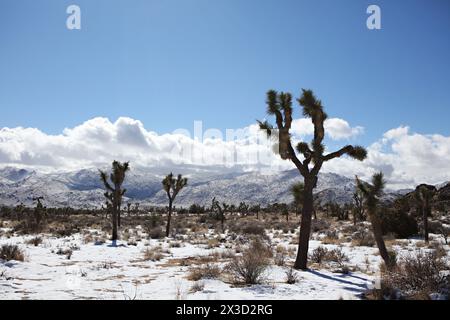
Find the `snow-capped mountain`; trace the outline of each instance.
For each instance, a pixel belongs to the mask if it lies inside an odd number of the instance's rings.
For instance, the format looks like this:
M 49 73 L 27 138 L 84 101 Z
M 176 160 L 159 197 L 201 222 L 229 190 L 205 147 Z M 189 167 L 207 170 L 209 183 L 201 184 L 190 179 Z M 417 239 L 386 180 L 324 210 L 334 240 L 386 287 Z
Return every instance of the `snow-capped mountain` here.
M 260 172 L 228 171 L 222 169 L 183 166 L 178 168 L 173 174 L 181 173 L 189 179 L 188 184 L 178 195 L 176 201 L 176 206 L 187 206 L 194 203 L 205 205 L 209 205 L 213 197 L 225 202 L 237 204 L 242 201 L 251 204 L 288 203 L 293 200 L 289 190 L 291 185 L 303 180 L 295 169 L 276 173 L 271 172 L 265 173 Z M 100 180 L 98 170 L 93 168 L 76 171 L 47 173 L 26 169 L 10 167 L 0 168 L 0 205 L 16 205 L 22 203 L 26 205 L 32 205 L 34 196 L 43 196 L 45 205 L 59 207 L 68 206 L 81 208 L 100 207 L 105 201 L 103 194 L 104 190 Z M 161 187 L 161 179 L 170 171 L 165 168 L 134 168 L 128 173 L 124 186 L 127 190 L 125 202 L 138 202 L 142 204 L 166 205 L 167 197 Z M 351 202 L 355 185 L 353 179 L 330 173 L 322 173 L 319 177 L 318 185 L 315 191 L 317 200 L 322 204 L 332 201 L 339 203 Z M 388 196 L 393 198 L 401 193 L 392 191 Z

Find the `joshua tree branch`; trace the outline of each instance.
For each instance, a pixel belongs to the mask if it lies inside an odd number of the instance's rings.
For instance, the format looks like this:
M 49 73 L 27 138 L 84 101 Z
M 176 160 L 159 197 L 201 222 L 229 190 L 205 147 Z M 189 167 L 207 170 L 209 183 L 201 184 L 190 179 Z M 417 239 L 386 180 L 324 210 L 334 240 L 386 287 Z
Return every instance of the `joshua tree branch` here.
M 353 146 L 349 145 L 347 145 L 339 150 L 328 154 L 324 156 L 323 157 L 323 161 L 328 161 L 341 156 L 348 153 L 352 150 L 353 150 Z

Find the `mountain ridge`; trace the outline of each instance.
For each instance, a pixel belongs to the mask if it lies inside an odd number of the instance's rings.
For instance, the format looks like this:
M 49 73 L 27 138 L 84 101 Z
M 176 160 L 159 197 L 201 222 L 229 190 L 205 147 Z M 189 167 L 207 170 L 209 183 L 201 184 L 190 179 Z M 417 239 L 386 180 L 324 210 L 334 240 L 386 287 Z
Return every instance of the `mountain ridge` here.
M 225 172 L 213 169 L 191 167 L 177 168 L 189 179 L 188 184 L 179 194 L 175 202 L 177 206 L 188 206 L 194 203 L 202 205 L 209 205 L 213 197 L 222 202 L 237 204 L 242 201 L 251 204 L 290 203 L 293 199 L 289 190 L 291 185 L 303 180 L 296 169 L 277 172 L 233 171 Z M 0 204 L 12 206 L 22 203 L 28 206 L 33 205 L 33 198 L 37 196 L 43 196 L 45 205 L 50 207 L 99 208 L 105 201 L 103 194 L 104 190 L 98 174 L 98 169 L 88 168 L 73 171 L 51 172 L 41 172 L 34 170 L 9 166 L 0 169 Z M 133 203 L 138 202 L 144 205 L 150 205 L 164 206 L 167 202 L 167 197 L 161 186 L 161 181 L 164 177 L 162 168 L 136 168 L 128 173 L 124 185 L 127 191 L 124 203 L 129 202 Z M 352 202 L 352 198 L 355 187 L 354 179 L 346 177 L 333 173 L 321 173 L 315 191 L 316 200 L 322 204 L 329 202 L 336 202 L 340 204 Z M 385 197 L 389 200 L 412 190 L 410 188 L 398 191 L 387 190 Z

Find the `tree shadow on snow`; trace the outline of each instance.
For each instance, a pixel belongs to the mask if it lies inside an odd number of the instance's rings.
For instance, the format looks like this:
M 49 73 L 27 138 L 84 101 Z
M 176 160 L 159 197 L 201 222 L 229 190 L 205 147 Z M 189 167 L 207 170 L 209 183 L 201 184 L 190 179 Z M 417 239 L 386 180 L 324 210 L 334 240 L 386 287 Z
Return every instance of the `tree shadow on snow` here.
M 309 269 L 310 270 L 306 271 L 312 274 L 323 278 L 328 280 L 332 280 L 338 282 L 348 285 L 356 287 L 360 289 L 348 287 L 343 288 L 345 289 L 353 291 L 358 291 L 362 289 L 367 289 L 367 285 L 365 284 L 356 283 L 348 280 L 343 279 L 343 277 L 355 278 L 361 280 L 368 281 L 370 280 L 366 279 L 356 276 L 350 274 L 346 275 L 342 275 L 334 277 L 333 276 L 324 274 L 318 271 L 313 270 Z

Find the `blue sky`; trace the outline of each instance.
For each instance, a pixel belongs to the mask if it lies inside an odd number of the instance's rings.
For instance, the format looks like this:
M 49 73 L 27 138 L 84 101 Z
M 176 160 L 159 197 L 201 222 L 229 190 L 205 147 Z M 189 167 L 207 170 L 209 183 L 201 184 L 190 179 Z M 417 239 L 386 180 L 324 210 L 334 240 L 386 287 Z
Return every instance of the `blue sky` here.
M 121 115 L 141 120 L 147 129 L 166 134 L 178 128 L 192 128 L 194 120 L 202 120 L 205 127 L 222 129 L 244 127 L 265 116 L 265 92 L 270 88 L 292 92 L 297 96 L 302 87 L 313 89 L 322 100 L 330 116 L 338 117 L 365 128 L 365 133 L 358 141 L 366 145 L 380 138 L 385 131 L 408 124 L 414 132 L 450 135 L 448 123 L 450 116 L 450 2 L 446 0 L 421 1 L 366 1 L 214 0 L 103 1 L 1 0 L 0 8 L 0 127 L 36 127 L 47 133 L 55 134 L 97 116 L 108 117 L 113 121 Z M 366 28 L 366 9 L 369 4 L 379 4 L 382 14 L 382 30 L 371 31 Z M 66 7 L 71 4 L 80 5 L 82 13 L 82 30 L 66 30 Z

